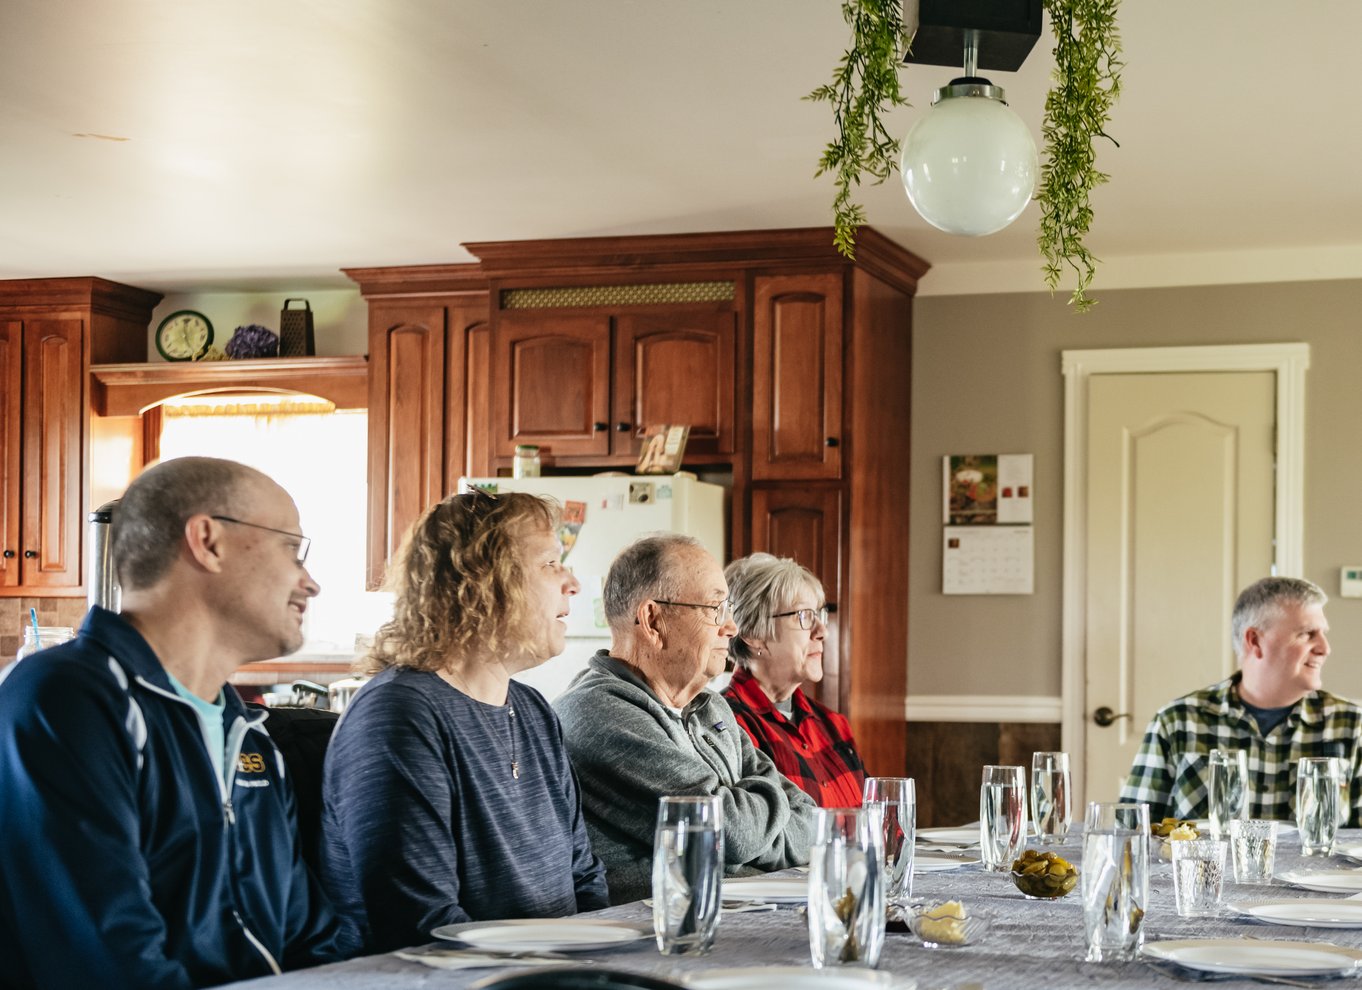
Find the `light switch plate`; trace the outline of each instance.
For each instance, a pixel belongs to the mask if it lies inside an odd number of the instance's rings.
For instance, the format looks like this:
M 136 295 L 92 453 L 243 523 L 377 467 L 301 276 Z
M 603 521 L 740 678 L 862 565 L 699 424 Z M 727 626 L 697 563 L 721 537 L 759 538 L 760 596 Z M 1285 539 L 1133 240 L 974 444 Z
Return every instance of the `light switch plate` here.
M 1362 566 L 1351 565 L 1341 567 L 1340 584 L 1340 597 L 1362 598 Z

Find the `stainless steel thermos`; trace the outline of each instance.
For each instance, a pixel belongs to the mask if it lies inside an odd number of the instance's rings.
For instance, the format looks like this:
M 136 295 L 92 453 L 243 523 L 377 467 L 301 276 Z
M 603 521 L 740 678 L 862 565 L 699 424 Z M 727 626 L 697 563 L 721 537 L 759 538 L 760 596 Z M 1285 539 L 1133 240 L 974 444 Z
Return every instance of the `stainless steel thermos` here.
M 87 565 L 87 605 L 92 606 L 98 605 L 114 612 L 120 611 L 121 595 L 111 554 L 110 527 L 117 500 L 113 500 L 88 514 Z

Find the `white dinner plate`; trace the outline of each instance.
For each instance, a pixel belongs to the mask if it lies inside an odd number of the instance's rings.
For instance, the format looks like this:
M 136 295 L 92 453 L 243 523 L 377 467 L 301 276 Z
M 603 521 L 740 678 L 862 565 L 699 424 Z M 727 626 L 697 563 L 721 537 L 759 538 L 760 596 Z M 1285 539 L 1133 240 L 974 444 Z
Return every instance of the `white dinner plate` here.
M 807 876 L 779 877 L 755 876 L 753 877 L 725 878 L 722 882 L 721 895 L 723 900 L 744 900 L 769 903 L 804 903 L 807 899 Z
M 439 926 L 430 933 L 435 938 L 459 942 L 470 947 L 491 952 L 566 952 L 604 949 L 654 936 L 652 926 L 605 919 L 506 919 Z
M 924 873 L 945 871 L 957 869 L 967 865 L 977 864 L 979 859 L 947 855 L 935 855 L 923 852 L 915 852 L 913 869 L 914 873 Z
M 1342 847 L 1336 847 L 1334 851 L 1337 854 L 1353 860 L 1362 860 L 1362 845 L 1350 845 Z
M 1277 873 L 1276 878 L 1288 884 L 1304 889 L 1330 893 L 1342 893 L 1349 894 L 1362 892 L 1362 869 L 1334 869 L 1332 870 L 1290 870 Z
M 918 829 L 916 833 L 916 840 L 930 844 L 962 846 L 978 845 L 980 841 L 980 830 L 978 826 L 968 827 L 936 828 Z
M 1334 898 L 1301 898 L 1301 899 L 1230 903 L 1228 907 L 1241 914 L 1266 922 L 1285 925 L 1310 927 L 1351 929 L 1362 928 L 1362 901 Z
M 1151 958 L 1170 961 L 1189 969 L 1207 972 L 1245 975 L 1286 976 L 1344 975 L 1355 972 L 1362 953 L 1327 943 L 1288 941 L 1261 941 L 1246 939 L 1191 939 L 1147 942 L 1141 951 Z
M 773 986 L 784 990 L 863 990 L 874 987 L 898 990 L 916 990 L 916 981 L 896 977 L 886 972 L 858 969 L 817 969 L 789 966 L 756 966 L 752 967 L 712 970 L 684 978 L 686 986 L 695 990 L 770 990 Z

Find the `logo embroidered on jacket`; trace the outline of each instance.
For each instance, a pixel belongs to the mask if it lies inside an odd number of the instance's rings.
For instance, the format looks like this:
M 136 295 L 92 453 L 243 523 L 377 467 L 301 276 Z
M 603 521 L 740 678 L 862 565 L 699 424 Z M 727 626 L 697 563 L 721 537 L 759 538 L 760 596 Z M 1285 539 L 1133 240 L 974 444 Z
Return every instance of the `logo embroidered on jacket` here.
M 726 726 L 724 720 L 721 720 L 715 723 L 714 723 L 712 727 L 715 731 L 722 732 L 726 730 Z
M 263 755 L 258 753 L 240 753 L 238 760 L 238 766 L 239 772 L 246 773 L 258 773 L 265 771 L 265 764 Z

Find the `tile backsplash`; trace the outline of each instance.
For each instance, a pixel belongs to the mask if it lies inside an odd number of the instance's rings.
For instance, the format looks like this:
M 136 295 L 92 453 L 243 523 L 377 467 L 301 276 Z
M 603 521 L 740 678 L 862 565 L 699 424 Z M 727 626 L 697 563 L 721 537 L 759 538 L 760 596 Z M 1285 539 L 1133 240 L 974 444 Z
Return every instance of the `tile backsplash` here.
M 16 598 L 0 598 L 0 666 L 14 658 L 23 642 L 24 637 L 23 628 L 31 623 L 30 609 L 36 608 L 39 626 L 67 626 L 78 629 L 87 610 L 86 598 L 74 598 L 20 597 Z

